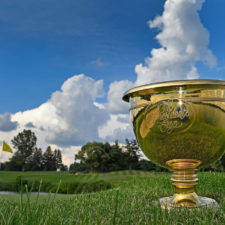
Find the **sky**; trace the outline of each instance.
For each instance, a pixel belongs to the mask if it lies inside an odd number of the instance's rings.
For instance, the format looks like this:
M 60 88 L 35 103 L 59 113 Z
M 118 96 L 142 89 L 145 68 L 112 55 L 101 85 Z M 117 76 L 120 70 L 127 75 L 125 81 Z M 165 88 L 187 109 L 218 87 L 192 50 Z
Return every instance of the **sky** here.
M 221 0 L 144 0 L 140 1 L 136 0 L 75 0 L 41 0 L 37 1 L 33 0 L 2 0 L 0 11 L 0 82 L 1 86 L 0 97 L 0 142 L 4 140 L 9 142 L 16 134 L 24 129 L 31 129 L 36 133 L 39 147 L 46 149 L 48 145 L 62 150 L 64 162 L 68 164 L 74 161 L 74 155 L 81 146 L 89 141 L 111 141 L 118 140 L 122 143 L 125 139 L 134 137 L 129 119 L 128 104 L 122 102 L 122 96 L 125 91 L 135 86 L 153 82 L 184 79 L 225 79 L 225 29 L 224 16 L 225 2 Z M 2 160 L 6 160 L 10 157 L 8 153 L 3 153 Z

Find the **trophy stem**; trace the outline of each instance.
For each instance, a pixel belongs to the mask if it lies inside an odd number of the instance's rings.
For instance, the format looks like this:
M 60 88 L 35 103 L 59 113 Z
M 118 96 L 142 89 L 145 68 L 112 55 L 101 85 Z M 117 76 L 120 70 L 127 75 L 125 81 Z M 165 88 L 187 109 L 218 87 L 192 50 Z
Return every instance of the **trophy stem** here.
M 213 206 L 217 206 L 217 204 L 215 200 L 209 198 L 198 196 L 195 192 L 195 188 L 198 182 L 198 178 L 196 173 L 201 162 L 200 160 L 190 159 L 174 159 L 166 162 L 166 163 L 170 168 L 173 172 L 171 180 L 175 188 L 175 192 L 173 196 L 169 197 L 162 198 L 159 200 L 162 208 L 168 208 L 168 209 L 176 207 L 190 207 Z
M 172 200 L 173 204 L 180 206 L 188 206 L 186 207 L 196 206 L 200 204 L 200 200 L 195 192 L 195 186 L 196 186 L 198 182 L 198 178 L 196 173 L 197 169 L 197 168 L 201 163 L 201 161 L 193 159 L 175 159 L 166 162 L 168 166 L 172 169 L 173 173 L 171 180 L 172 180 L 172 183 L 175 187 L 175 193 Z

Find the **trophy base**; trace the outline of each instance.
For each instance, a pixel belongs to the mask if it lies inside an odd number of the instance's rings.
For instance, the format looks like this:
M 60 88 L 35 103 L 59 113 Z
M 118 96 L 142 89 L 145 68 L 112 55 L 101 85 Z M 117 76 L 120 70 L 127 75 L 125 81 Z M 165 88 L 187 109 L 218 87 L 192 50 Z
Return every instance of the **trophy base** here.
M 172 183 L 174 186 L 174 190 L 175 192 L 173 196 L 161 198 L 159 201 L 161 208 L 165 209 L 166 208 L 168 209 L 178 207 L 196 208 L 205 207 L 214 207 L 218 206 L 217 202 L 213 199 L 205 197 L 198 196 L 195 191 L 195 187 L 197 184 L 198 180 L 196 172 L 198 167 L 201 163 L 201 161 L 200 160 L 192 159 L 174 159 L 166 162 L 173 172 L 172 178 L 171 179 Z
M 162 209 L 171 209 L 179 207 L 195 208 L 208 207 L 213 208 L 218 207 L 218 206 L 217 202 L 213 199 L 205 197 L 199 196 L 198 197 L 198 204 L 193 204 L 193 202 L 188 202 L 188 201 L 180 203 L 181 204 L 174 203 L 174 196 L 169 196 L 171 197 L 167 197 L 161 198 L 160 197 L 159 202 Z

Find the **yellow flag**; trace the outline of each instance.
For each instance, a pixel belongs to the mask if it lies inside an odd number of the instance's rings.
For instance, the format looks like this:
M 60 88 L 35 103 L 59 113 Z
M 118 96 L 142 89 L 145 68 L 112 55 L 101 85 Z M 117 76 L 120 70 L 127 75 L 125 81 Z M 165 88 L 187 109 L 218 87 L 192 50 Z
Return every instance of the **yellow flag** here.
M 11 147 L 6 143 L 3 141 L 2 151 L 4 151 L 8 152 L 13 153 L 13 151 Z

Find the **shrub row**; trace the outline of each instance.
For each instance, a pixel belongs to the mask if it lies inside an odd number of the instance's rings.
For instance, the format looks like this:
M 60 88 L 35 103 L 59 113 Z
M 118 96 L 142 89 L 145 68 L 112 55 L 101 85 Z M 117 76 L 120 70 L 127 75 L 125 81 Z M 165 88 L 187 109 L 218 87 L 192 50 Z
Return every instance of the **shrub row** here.
M 14 191 L 18 192 L 23 191 L 23 192 L 27 190 L 33 192 L 39 192 L 37 191 L 46 192 L 50 192 L 55 193 L 58 188 L 58 193 L 69 194 L 74 194 L 87 193 L 101 191 L 107 190 L 112 188 L 113 186 L 112 184 L 103 180 L 94 181 L 86 182 L 80 182 L 76 181 L 67 183 L 55 184 L 54 184 L 50 182 L 42 181 L 43 182 L 37 181 L 31 181 L 23 179 L 20 175 L 16 180 L 15 182 L 7 183 L 1 183 L 0 181 L 0 191 Z

